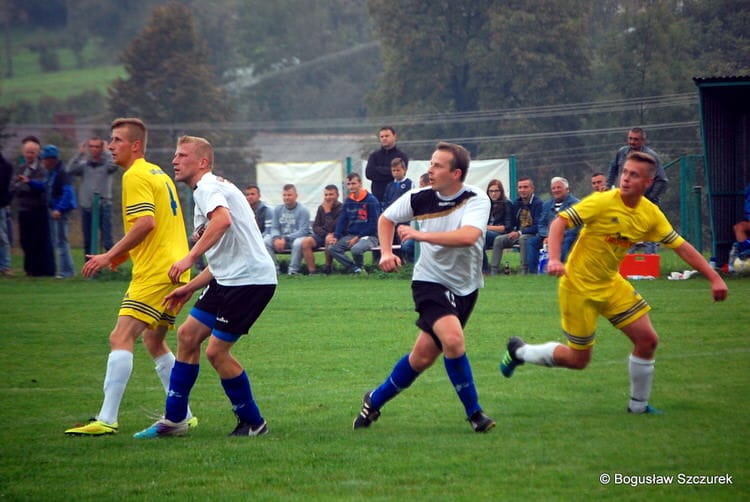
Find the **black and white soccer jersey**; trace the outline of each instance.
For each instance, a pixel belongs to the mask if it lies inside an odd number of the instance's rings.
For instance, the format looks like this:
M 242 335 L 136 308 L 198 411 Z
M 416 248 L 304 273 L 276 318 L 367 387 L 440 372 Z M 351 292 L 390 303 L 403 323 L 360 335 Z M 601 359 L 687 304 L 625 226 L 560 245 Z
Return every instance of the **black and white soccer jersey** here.
M 436 191 L 428 187 L 406 193 L 385 210 L 383 216 L 396 223 L 405 223 L 415 219 L 418 223 L 420 231 L 429 232 L 439 232 L 452 231 L 468 225 L 480 229 L 482 233 L 475 243 L 468 247 L 453 247 L 420 242 L 420 256 L 413 271 L 413 280 L 432 282 L 444 285 L 455 294 L 464 296 L 483 286 L 482 262 L 486 228 L 490 209 L 490 200 L 484 191 L 470 185 L 464 185 L 458 193 L 449 197 L 443 197 Z

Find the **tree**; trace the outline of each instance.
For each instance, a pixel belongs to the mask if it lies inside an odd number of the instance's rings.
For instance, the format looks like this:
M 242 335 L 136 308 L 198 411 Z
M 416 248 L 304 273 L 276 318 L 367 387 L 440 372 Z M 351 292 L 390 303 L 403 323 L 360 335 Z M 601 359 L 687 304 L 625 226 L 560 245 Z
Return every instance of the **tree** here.
M 236 44 L 240 55 L 244 61 L 243 76 L 236 79 L 235 84 L 240 91 L 243 118 L 251 120 L 283 120 L 301 118 L 321 118 L 350 117 L 364 114 L 364 92 L 372 87 L 380 67 L 376 44 L 372 44 L 371 28 L 363 0 L 249 0 L 238 15 Z
M 694 48 L 694 57 L 698 60 L 699 76 L 747 75 L 750 71 L 750 38 L 747 33 L 750 25 L 750 10 L 745 0 L 687 0 L 685 4 L 685 13 L 691 26 L 690 33 L 697 38 Z
M 151 20 L 141 33 L 124 53 L 123 60 L 128 77 L 117 79 L 109 89 L 109 108 L 114 116 L 137 116 L 151 124 L 160 124 L 168 127 L 165 134 L 151 133 L 151 143 L 172 149 L 180 128 L 189 123 L 225 122 L 231 117 L 222 90 L 213 82 L 213 75 L 207 63 L 205 47 L 197 35 L 190 10 L 179 3 L 173 2 L 167 5 L 155 8 Z

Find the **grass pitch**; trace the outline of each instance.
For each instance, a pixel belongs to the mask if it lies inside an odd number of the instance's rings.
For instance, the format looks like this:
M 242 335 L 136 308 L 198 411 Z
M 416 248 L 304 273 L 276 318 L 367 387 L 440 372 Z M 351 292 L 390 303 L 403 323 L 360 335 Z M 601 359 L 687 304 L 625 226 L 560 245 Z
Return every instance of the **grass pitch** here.
M 499 424 L 487 435 L 472 432 L 440 361 L 384 409 L 382 416 L 369 430 L 351 430 L 364 391 L 382 382 L 400 356 L 409 350 L 416 334 L 408 280 L 374 274 L 361 278 L 346 276 L 282 278 L 276 295 L 250 335 L 238 342 L 235 353 L 245 366 L 271 433 L 261 438 L 227 438 L 235 421 L 214 371 L 204 358 L 191 403 L 201 422 L 187 437 L 140 441 L 130 437 L 162 412 L 164 395 L 145 349 L 137 346 L 134 371 L 120 411 L 120 433 L 107 438 L 66 437 L 63 430 L 99 411 L 109 336 L 126 282 L 114 280 L 0 278 L 2 333 L 0 340 L 0 497 L 9 500 L 444 500 L 579 500 L 589 498 L 626 500 L 745 499 L 750 495 L 748 375 L 750 279 L 729 280 L 730 300 L 713 304 L 705 279 L 642 281 L 636 285 L 653 307 L 651 315 L 660 337 L 652 403 L 666 412 L 659 416 L 632 416 L 625 413 L 628 395 L 627 356 L 631 347 L 625 337 L 601 319 L 593 362 L 582 372 L 523 365 L 509 381 L 496 369 L 508 336 L 517 334 L 532 342 L 561 341 L 554 278 L 510 276 L 489 277 L 466 331 L 468 350 L 482 406 Z M 681 485 L 679 475 L 731 475 L 732 485 Z M 631 486 L 649 476 L 676 476 L 670 484 Z M 613 477 L 609 484 L 599 482 L 604 473 Z

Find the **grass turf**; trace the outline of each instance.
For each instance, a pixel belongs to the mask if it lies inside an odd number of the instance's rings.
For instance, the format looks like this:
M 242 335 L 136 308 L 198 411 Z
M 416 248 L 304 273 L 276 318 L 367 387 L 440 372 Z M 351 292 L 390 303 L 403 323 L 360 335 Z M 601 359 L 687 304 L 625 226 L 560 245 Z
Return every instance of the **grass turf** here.
M 666 412 L 659 416 L 633 416 L 625 413 L 628 395 L 627 358 L 630 347 L 626 338 L 601 319 L 593 362 L 584 372 L 524 366 L 508 381 L 496 369 L 508 336 L 519 334 L 532 343 L 560 339 L 554 277 L 489 277 L 466 331 L 468 348 L 481 403 L 499 425 L 486 435 L 472 432 L 440 361 L 384 409 L 381 419 L 366 431 L 350 429 L 364 391 L 382 382 L 398 358 L 409 350 L 416 334 L 408 280 L 385 280 L 376 273 L 361 278 L 348 276 L 282 278 L 276 296 L 249 336 L 237 343 L 235 354 L 247 369 L 261 410 L 269 423 L 270 434 L 259 438 L 227 438 L 235 421 L 214 371 L 204 359 L 191 402 L 201 424 L 186 437 L 140 441 L 130 437 L 162 412 L 164 395 L 145 350 L 137 346 L 134 371 L 121 407 L 119 435 L 99 438 L 66 437 L 62 430 L 98 411 L 111 329 L 126 281 L 1 278 L 0 397 L 0 497 L 10 500 L 83 500 L 120 499 L 156 500 L 397 499 L 431 500 L 522 499 L 568 500 L 581 498 L 682 500 L 697 497 L 731 501 L 748 497 L 750 473 L 747 459 L 750 407 L 747 403 L 749 343 L 747 337 L 750 279 L 729 280 L 730 300 L 712 304 L 705 279 L 641 281 L 636 285 L 654 307 L 651 317 L 661 337 L 652 403 Z M 635 476 L 731 474 L 733 485 L 654 485 L 600 484 L 601 473 Z

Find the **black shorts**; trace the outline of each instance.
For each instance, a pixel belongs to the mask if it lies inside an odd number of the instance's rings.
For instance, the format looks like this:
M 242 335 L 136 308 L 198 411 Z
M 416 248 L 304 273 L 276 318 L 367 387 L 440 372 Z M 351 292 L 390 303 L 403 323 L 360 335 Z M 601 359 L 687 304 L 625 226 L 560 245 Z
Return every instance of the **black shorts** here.
M 272 298 L 275 291 L 276 285 L 258 285 L 224 286 L 217 283 L 214 278 L 206 287 L 192 309 L 190 315 L 211 328 L 214 335 L 223 340 L 233 342 L 246 333 L 258 318 Z
M 478 298 L 478 289 L 466 296 L 457 296 L 441 284 L 421 281 L 413 281 L 412 286 L 412 292 L 415 305 L 415 311 L 419 313 L 419 317 L 416 322 L 417 327 L 429 334 L 433 339 L 438 347 L 442 350 L 442 345 L 433 330 L 433 326 L 439 319 L 448 315 L 456 316 L 459 320 L 462 327 L 466 325 Z

